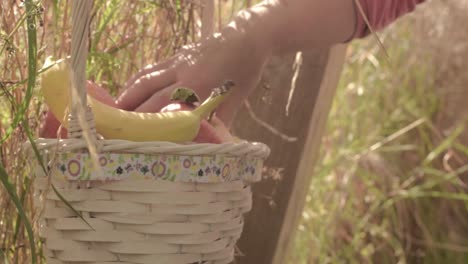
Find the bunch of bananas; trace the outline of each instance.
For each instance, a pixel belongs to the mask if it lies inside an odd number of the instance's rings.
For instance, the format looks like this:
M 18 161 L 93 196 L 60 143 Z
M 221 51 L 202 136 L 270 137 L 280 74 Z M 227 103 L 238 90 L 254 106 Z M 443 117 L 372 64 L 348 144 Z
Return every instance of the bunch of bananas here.
M 141 113 L 122 110 L 102 103 L 88 95 L 87 99 L 93 113 L 96 125 L 96 131 L 106 139 L 121 139 L 133 141 L 158 141 L 181 142 L 190 142 L 196 137 L 200 129 L 201 122 L 205 119 L 227 98 L 231 91 L 232 82 L 227 82 L 221 87 L 213 90 L 212 94 L 203 102 L 198 106 L 192 110 L 186 110 L 169 112 L 151 113 Z M 40 86 L 46 103 L 51 111 L 62 123 L 64 127 L 68 126 L 66 117 L 70 103 L 70 67 L 67 61 L 55 62 L 48 60 L 44 68 L 48 68 L 42 75 Z

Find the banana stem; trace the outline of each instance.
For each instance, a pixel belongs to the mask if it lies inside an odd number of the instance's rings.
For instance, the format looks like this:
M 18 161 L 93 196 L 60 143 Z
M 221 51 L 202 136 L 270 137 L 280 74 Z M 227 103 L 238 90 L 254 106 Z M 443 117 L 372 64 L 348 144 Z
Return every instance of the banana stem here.
M 198 105 L 198 104 L 200 100 L 196 93 L 192 89 L 183 87 L 180 87 L 173 91 L 170 98 L 171 101 L 176 101 L 184 103 L 190 105 L 194 105 L 192 106 Z
M 209 116 L 211 112 L 212 112 L 223 102 L 230 92 L 227 93 L 215 95 L 211 95 L 198 107 L 192 111 L 193 113 L 203 119 Z
M 218 88 L 216 88 L 206 100 L 198 107 L 192 111 L 193 113 L 203 119 L 208 117 L 229 95 L 231 91 L 230 87 L 234 85 L 231 81 L 227 81 L 222 87 Z

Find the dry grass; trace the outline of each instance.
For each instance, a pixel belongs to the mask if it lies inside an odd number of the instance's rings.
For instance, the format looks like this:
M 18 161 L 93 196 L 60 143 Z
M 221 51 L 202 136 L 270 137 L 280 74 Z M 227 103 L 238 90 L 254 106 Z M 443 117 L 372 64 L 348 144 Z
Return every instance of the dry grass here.
M 465 1 L 432 1 L 414 15 L 407 17 L 380 34 L 389 54 L 392 65 L 388 65 L 375 40 L 369 39 L 358 41 L 352 45 L 339 89 L 329 121 L 327 135 L 324 139 L 323 159 L 314 176 L 296 243 L 295 255 L 290 263 L 468 263 L 468 257 L 468 184 L 467 117 L 466 104 L 468 80 L 465 73 L 468 55 L 468 42 L 466 29 L 459 26 L 468 23 L 466 15 L 468 7 Z

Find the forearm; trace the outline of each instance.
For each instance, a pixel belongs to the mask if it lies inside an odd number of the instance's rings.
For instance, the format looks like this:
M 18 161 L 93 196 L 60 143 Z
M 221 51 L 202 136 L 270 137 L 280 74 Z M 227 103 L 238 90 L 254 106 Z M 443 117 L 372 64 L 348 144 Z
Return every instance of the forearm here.
M 238 34 L 243 37 L 247 47 L 253 47 L 264 52 L 274 53 L 278 54 L 300 50 L 306 48 L 316 48 L 328 46 L 348 40 L 354 32 L 356 16 L 353 0 L 267 0 L 247 10 L 240 12 L 236 19 L 221 33 L 229 36 Z

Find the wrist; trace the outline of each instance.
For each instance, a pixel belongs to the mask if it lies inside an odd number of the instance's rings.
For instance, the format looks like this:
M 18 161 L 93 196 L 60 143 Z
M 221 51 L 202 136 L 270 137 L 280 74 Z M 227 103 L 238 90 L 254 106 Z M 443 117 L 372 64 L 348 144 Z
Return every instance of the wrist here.
M 327 47 L 334 44 L 346 41 L 354 30 L 355 14 L 353 0 L 329 0 L 325 1 L 313 0 L 265 0 L 259 4 L 240 12 L 233 22 L 228 25 L 227 29 L 231 29 L 243 35 L 247 47 L 252 47 L 255 51 L 259 51 L 269 55 L 274 54 L 281 54 L 311 48 L 316 48 Z
M 274 24 L 270 22 L 273 9 L 272 4 L 263 2 L 250 8 L 239 12 L 232 22 L 229 23 L 221 32 L 221 37 L 232 42 L 242 45 L 242 50 L 249 56 L 269 57 L 275 51 L 274 34 Z

